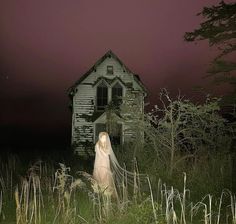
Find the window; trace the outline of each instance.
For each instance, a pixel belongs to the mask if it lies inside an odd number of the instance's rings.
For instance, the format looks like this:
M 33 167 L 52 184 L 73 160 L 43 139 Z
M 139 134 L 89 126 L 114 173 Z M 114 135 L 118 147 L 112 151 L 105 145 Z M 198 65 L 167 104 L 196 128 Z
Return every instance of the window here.
M 109 65 L 107 67 L 107 74 L 113 74 L 113 66 Z
M 104 123 L 96 123 L 95 126 L 95 143 L 98 141 L 99 133 L 103 131 L 106 131 L 106 124 Z
M 97 99 L 96 103 L 97 107 L 97 110 L 104 110 L 106 105 L 107 105 L 108 101 L 108 89 L 105 83 L 103 82 L 99 84 L 97 88 Z
M 122 99 L 121 98 L 123 94 L 123 89 L 121 85 L 120 85 L 118 81 L 112 88 L 112 100 L 115 105 L 119 107 L 119 106 L 122 102 Z

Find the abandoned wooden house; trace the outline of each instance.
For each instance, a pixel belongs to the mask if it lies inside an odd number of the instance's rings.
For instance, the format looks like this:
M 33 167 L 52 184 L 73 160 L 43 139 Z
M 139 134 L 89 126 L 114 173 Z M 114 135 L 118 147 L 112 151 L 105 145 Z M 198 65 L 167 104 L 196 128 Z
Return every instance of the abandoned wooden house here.
M 129 101 L 136 102 L 136 104 L 142 113 L 144 113 L 144 99 L 147 95 L 147 90 L 146 88 L 140 79 L 139 75 L 135 74 L 110 50 L 109 50 L 83 75 L 70 87 L 67 89 L 67 93 L 70 99 L 70 107 L 72 114 L 71 144 L 74 150 L 74 152 L 80 155 L 94 155 L 94 146 L 98 138 L 99 131 L 108 131 L 112 145 L 122 145 L 126 142 L 131 141 L 132 137 L 132 130 L 129 129 L 129 122 L 135 122 L 131 120 L 126 122 L 122 118 L 122 114 L 120 108 L 123 102 L 123 98 L 129 94 Z M 115 106 L 116 110 L 113 111 L 113 119 L 115 116 L 115 124 L 113 121 L 113 128 L 109 130 L 107 109 L 111 105 Z

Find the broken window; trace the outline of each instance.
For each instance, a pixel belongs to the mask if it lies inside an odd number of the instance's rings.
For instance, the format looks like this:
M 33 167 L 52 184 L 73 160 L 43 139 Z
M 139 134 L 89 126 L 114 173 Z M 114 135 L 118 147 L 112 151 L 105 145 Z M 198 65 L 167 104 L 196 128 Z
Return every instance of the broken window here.
M 108 104 L 108 89 L 105 83 L 103 82 L 99 84 L 97 88 L 97 100 L 96 104 L 97 106 L 97 110 L 104 110 L 106 105 Z

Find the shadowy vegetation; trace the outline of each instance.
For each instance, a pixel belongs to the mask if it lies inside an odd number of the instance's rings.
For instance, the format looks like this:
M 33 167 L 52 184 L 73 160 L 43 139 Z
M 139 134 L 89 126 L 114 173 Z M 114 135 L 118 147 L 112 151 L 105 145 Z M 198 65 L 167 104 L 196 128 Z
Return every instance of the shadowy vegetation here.
M 96 184 L 90 180 L 93 167 L 93 159 L 85 161 L 75 155 L 69 150 L 62 153 L 52 152 L 31 154 L 28 158 L 10 154 L 2 155 L 0 163 L 0 217 L 1 223 L 72 223 L 179 223 L 183 224 L 190 223 L 236 223 L 236 201 L 233 180 L 233 159 L 235 132 L 235 123 L 227 121 L 220 114 L 219 99 L 207 97 L 205 103 L 201 105 L 197 105 L 179 96 L 175 99 L 171 99 L 164 88 L 160 93 L 161 106 L 155 105 L 151 112 L 141 114 L 134 106 L 126 104 L 125 100 L 121 110 L 129 112 L 123 119 L 136 118 L 130 127 L 134 131 L 133 142 L 127 143 L 122 147 L 116 146 L 114 149 L 120 163 L 137 173 L 147 173 L 146 181 L 141 182 L 136 175 L 133 186 L 128 185 L 125 176 L 118 187 L 120 192 L 118 200 L 111 197 L 99 191 L 95 191 Z
M 233 189 L 233 165 L 236 127 L 235 122 L 230 122 L 221 116 L 219 104 L 221 99 L 216 97 L 212 98 L 207 96 L 204 104 L 195 104 L 180 96 L 175 99 L 171 99 L 166 89 L 162 89 L 160 93 L 160 100 L 162 104 L 159 108 L 156 104 L 151 111 L 145 114 L 142 119 L 138 119 L 132 123 L 131 129 L 136 133 L 133 145 L 125 148 L 121 154 L 120 158 L 124 160 L 128 165 L 134 156 L 137 158 L 141 172 L 145 172 L 149 174 L 151 179 L 161 179 L 172 185 L 181 187 L 181 177 L 183 172 L 186 172 L 188 177 L 190 186 L 194 189 L 198 184 L 200 188 L 196 189 L 196 194 L 205 194 L 209 192 L 220 194 L 223 188 Z M 130 111 L 130 117 L 138 116 L 139 111 L 132 106 L 124 108 Z M 141 129 L 144 133 L 144 143 L 142 140 L 142 134 Z

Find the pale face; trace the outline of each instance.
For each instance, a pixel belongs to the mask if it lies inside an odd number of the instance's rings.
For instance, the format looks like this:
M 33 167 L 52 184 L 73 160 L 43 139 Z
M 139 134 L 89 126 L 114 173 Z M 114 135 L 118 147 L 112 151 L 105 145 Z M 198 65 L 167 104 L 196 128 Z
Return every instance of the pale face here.
M 105 143 L 106 141 L 106 136 L 104 135 L 102 135 L 100 140 L 101 140 L 102 143 Z

